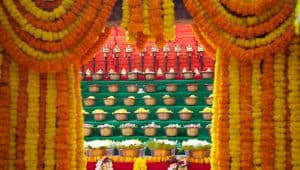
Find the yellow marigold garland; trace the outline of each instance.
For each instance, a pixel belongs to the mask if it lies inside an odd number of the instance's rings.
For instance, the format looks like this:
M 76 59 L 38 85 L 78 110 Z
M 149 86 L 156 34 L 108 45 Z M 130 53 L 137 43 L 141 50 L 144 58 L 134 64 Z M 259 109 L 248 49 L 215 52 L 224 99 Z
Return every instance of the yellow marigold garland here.
M 129 4 L 129 0 L 123 0 L 122 3 L 122 17 L 120 26 L 124 29 L 126 30 L 128 29 L 128 25 L 130 16 Z
M 252 161 L 255 170 L 260 170 L 261 168 L 260 145 L 261 135 L 262 112 L 262 108 L 261 110 L 262 102 L 262 92 L 261 77 L 262 79 L 260 65 L 261 64 L 261 60 L 252 60 L 252 70 L 251 85 L 252 107 L 253 127 L 252 133 L 253 135 L 253 161 Z
M 46 109 L 46 116 L 45 137 L 45 152 L 44 169 L 47 170 L 51 170 L 55 168 L 55 162 L 56 164 L 55 157 L 55 146 L 56 126 L 56 120 L 57 122 L 56 115 L 57 110 L 56 107 L 57 104 L 56 101 L 57 92 L 55 83 L 56 75 L 53 73 L 49 73 L 47 76 L 47 85 L 46 104 L 47 102 Z
M 286 57 L 283 52 L 276 54 L 274 60 L 274 91 L 275 95 L 274 104 L 274 113 L 273 118 L 274 122 L 275 138 L 275 169 L 286 169 L 286 148 L 285 150 L 286 142 L 286 93 L 285 88 L 286 90 L 286 86 L 285 65 L 286 67 L 285 61 L 285 57 Z
M 14 170 L 16 166 L 16 140 L 16 131 L 17 121 L 17 117 L 18 111 L 17 113 L 18 103 L 18 98 L 19 78 L 19 73 L 18 64 L 14 62 L 11 62 L 9 66 L 9 71 L 10 69 L 9 76 L 9 83 L 11 98 L 10 105 L 9 118 L 10 122 L 9 139 L 9 151 L 8 155 L 9 161 L 9 168 L 10 170 Z
M 139 158 L 135 159 L 133 167 L 133 170 L 147 170 L 147 163 L 146 159 L 142 158 Z
M 289 82 L 288 89 L 289 93 L 288 94 L 288 105 L 290 112 L 290 123 L 291 141 L 291 158 L 292 170 L 296 170 L 300 168 L 300 162 L 299 164 L 300 154 L 300 138 L 299 134 L 300 124 L 300 116 L 299 112 L 300 108 L 300 88 L 299 90 L 300 84 L 300 73 L 299 69 L 300 63 L 299 57 L 300 55 L 299 51 L 300 47 L 299 45 L 300 41 L 299 38 L 296 38 L 289 48 L 290 54 L 289 53 L 288 66 L 288 78 Z
M 229 114 L 229 143 L 230 155 L 231 159 L 230 168 L 233 170 L 239 170 L 241 167 L 241 152 L 240 148 L 241 140 L 240 132 L 241 126 L 240 121 L 241 123 L 240 108 L 240 84 L 239 71 L 240 67 L 238 59 L 234 57 L 230 57 L 229 70 L 229 79 L 230 83 L 229 90 Z
M 0 102 L 1 100 L 0 107 L 0 136 L 0 166 L 4 169 L 8 169 L 9 161 L 8 163 L 9 146 L 9 127 L 10 129 L 9 121 L 9 117 L 10 97 L 9 80 L 9 57 L 4 54 L 2 61 L 1 70 L 1 75 L 0 84 L 4 84 L 0 86 Z
M 175 31 L 175 26 L 174 22 L 175 22 L 174 6 L 173 0 L 162 0 L 163 2 L 163 6 L 162 4 L 163 10 L 163 24 L 164 28 L 163 29 L 163 33 L 165 40 L 166 41 L 170 41 L 174 39 Z
M 68 70 L 68 75 L 69 83 L 68 87 L 69 91 L 69 97 L 70 95 L 69 102 L 69 129 L 70 143 L 69 147 L 70 157 L 70 169 L 76 169 L 77 164 L 76 159 L 76 152 L 77 148 L 76 143 L 76 135 L 77 137 L 76 130 L 76 104 L 75 97 L 76 99 L 75 92 L 75 78 L 73 65 L 71 65 Z
M 27 94 L 28 92 L 28 104 L 26 121 L 25 138 L 25 152 L 24 156 L 25 164 L 25 168 L 29 170 L 33 170 L 37 169 L 38 161 L 38 155 L 37 151 L 38 147 L 38 139 L 39 135 L 38 131 L 39 127 L 39 104 L 40 90 L 39 73 L 32 70 L 29 70 L 28 75 Z
M 218 120 L 218 118 L 217 120 L 219 114 L 217 105 L 218 106 L 219 91 L 220 83 L 219 85 L 220 79 L 220 64 L 221 56 L 219 48 L 216 53 L 216 59 L 214 69 L 215 67 L 214 74 L 214 79 L 213 94 L 214 96 L 213 101 L 213 105 L 212 107 L 213 111 L 211 135 L 212 143 L 211 154 L 210 152 L 211 160 L 210 158 L 211 168 L 212 170 L 216 170 L 217 168 L 216 152 L 217 147 L 216 144 L 218 140 L 218 128 L 216 127 Z

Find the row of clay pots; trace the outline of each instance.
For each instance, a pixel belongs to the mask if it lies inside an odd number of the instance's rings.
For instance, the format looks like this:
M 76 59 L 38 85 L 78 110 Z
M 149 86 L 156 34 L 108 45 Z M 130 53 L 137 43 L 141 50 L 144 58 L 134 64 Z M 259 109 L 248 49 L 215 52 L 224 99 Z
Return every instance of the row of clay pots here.
M 198 127 L 189 127 L 184 129 L 186 129 L 186 135 L 191 137 L 195 137 L 199 135 L 200 131 L 200 128 Z M 110 127 L 101 127 L 100 129 L 99 127 L 99 132 L 100 136 L 112 136 L 114 131 L 114 128 Z M 165 128 L 165 135 L 169 137 L 173 137 L 177 136 L 179 132 L 179 128 L 173 127 L 168 127 L 170 128 Z M 122 136 L 133 136 L 135 132 L 135 128 L 130 127 L 120 128 Z M 158 128 L 150 127 L 146 127 L 148 128 L 144 128 L 144 135 L 147 136 L 156 136 Z M 84 126 L 84 136 L 90 136 L 92 133 L 92 129 L 94 128 L 90 126 L 86 126 L 85 128 Z M 210 134 L 210 126 L 206 128 Z
M 180 120 L 186 120 L 184 121 L 190 120 L 192 119 L 192 115 L 196 113 L 188 112 L 180 112 L 182 113 L 178 113 Z M 158 113 L 156 113 L 159 120 L 168 120 L 172 117 L 170 116 L 174 113 L 164 112 Z M 128 119 L 128 114 L 131 114 L 129 113 L 116 113 L 114 114 L 115 120 L 122 121 L 123 121 Z M 148 120 L 149 116 L 149 113 L 145 112 L 141 112 L 139 113 L 135 113 L 137 121 L 138 120 L 142 120 L 140 121 L 147 120 Z M 106 120 L 107 117 L 107 113 L 97 113 L 99 114 L 93 113 L 94 120 L 97 121 L 102 121 Z M 199 112 L 204 120 L 212 120 L 212 113 L 210 112 Z
M 186 84 L 186 90 L 190 92 L 195 92 L 199 90 L 199 84 L 197 83 L 188 83 L 190 84 Z M 147 84 L 145 85 L 144 86 L 144 90 L 148 93 L 152 93 L 157 91 L 157 84 Z M 138 92 L 139 88 L 137 84 L 126 84 L 127 92 L 131 93 L 135 93 Z M 115 93 L 119 92 L 120 90 L 120 85 L 118 84 L 109 84 L 111 85 L 107 85 L 108 91 L 108 92 Z M 170 84 L 166 84 L 166 91 L 169 92 L 176 92 L 178 89 L 178 84 L 172 83 L 168 83 Z M 94 93 L 100 92 L 100 85 L 98 84 L 92 84 L 90 85 L 89 86 L 89 92 Z M 205 84 L 206 88 L 208 91 L 212 91 L 213 89 L 213 84 Z
M 109 79 L 112 80 L 120 80 L 122 75 L 127 77 L 128 80 L 138 80 L 139 76 L 139 75 L 143 75 L 146 80 L 155 80 L 156 78 L 156 73 L 154 72 L 139 73 L 137 72 L 130 72 L 125 75 L 119 73 L 113 72 L 114 73 L 109 73 Z M 182 78 L 187 80 L 194 79 L 195 73 L 191 71 L 185 71 L 187 72 L 182 72 Z M 203 80 L 204 79 L 212 79 L 214 75 L 214 72 L 210 71 L 211 72 L 201 72 Z M 165 74 L 165 79 L 170 80 L 176 79 L 177 73 L 173 72 L 168 72 L 166 73 Z M 92 74 L 92 79 L 95 80 L 103 80 L 104 78 L 104 74 L 102 73 L 96 73 Z M 85 76 L 84 74 L 81 74 L 81 79 L 83 80 Z

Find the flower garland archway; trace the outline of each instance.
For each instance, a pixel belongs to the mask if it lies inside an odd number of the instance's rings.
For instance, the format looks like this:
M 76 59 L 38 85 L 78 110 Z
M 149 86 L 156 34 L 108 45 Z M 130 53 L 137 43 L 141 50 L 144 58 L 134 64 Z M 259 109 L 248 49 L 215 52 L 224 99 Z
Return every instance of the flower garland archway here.
M 85 169 L 85 160 L 83 146 L 83 119 L 81 113 L 81 102 L 79 68 L 83 62 L 88 61 L 98 51 L 110 34 L 110 28 L 105 28 L 105 24 L 109 17 L 116 0 L 82 0 L 38 1 L 26 0 L 16 1 L 8 0 L 0 3 L 0 75 L 0 169 L 20 170 L 25 169 L 53 169 L 66 170 Z
M 193 19 L 193 29 L 198 40 L 212 56 L 215 56 L 216 63 L 214 97 L 214 112 L 212 132 L 213 147 L 211 154 L 211 165 L 213 170 L 220 169 L 224 170 L 231 169 L 299 169 L 298 159 L 300 143 L 295 132 L 300 129 L 299 115 L 295 108 L 299 108 L 300 95 L 299 91 L 300 79 L 299 72 L 294 69 L 300 66 L 299 38 L 295 36 L 294 21 L 294 10 L 289 0 L 249 1 L 240 0 L 184 0 L 185 5 Z

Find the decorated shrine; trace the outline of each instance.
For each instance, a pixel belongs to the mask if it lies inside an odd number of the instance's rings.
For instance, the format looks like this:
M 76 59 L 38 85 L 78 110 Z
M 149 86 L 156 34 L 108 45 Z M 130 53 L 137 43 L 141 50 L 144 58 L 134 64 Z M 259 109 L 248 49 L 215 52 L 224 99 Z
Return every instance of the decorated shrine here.
M 292 0 L 267 0 L 261 1 L 235 0 L 41 0 L 2 0 L 0 4 L 0 169 L 11 170 L 41 170 L 45 169 L 70 170 L 85 169 L 106 170 L 119 169 L 138 170 L 153 169 L 224 170 L 231 169 L 296 170 L 300 168 L 300 138 L 299 134 L 300 128 L 300 60 L 299 19 L 300 2 Z

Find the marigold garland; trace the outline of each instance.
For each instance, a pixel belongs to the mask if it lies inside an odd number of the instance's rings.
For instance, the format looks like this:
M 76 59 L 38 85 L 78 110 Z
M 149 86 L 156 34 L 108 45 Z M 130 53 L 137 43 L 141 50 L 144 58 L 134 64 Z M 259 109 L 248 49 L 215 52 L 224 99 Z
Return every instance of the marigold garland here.
M 252 107 L 253 127 L 252 133 L 253 135 L 253 142 L 252 147 L 253 145 L 253 160 L 252 162 L 254 166 L 254 169 L 258 170 L 261 169 L 261 164 L 260 149 L 261 133 L 262 113 L 262 86 L 261 82 L 262 78 L 260 64 L 261 66 L 261 60 L 252 60 L 252 64 L 251 89 L 251 93 L 252 99 L 251 104 L 252 102 Z
M 253 150 L 252 146 L 253 138 L 252 134 L 253 124 L 253 119 L 251 114 L 252 110 L 251 105 L 252 105 L 251 101 L 251 71 L 252 73 L 251 61 L 247 60 L 248 61 L 242 61 L 241 59 L 240 64 L 240 82 L 241 80 L 240 89 L 240 101 L 240 118 L 241 122 L 240 133 L 241 137 L 240 146 L 241 157 L 240 155 L 241 163 L 241 168 L 244 169 L 252 170 L 253 168 L 252 159 L 253 161 Z
M 9 138 L 9 151 L 8 155 L 9 161 L 9 169 L 13 170 L 16 166 L 16 159 L 15 161 L 16 155 L 16 134 L 17 118 L 17 114 L 18 114 L 17 110 L 18 98 L 19 78 L 19 73 L 18 64 L 14 62 L 11 62 L 9 65 L 9 87 L 11 96 L 9 116 L 10 123 Z
M 77 164 L 76 159 L 76 152 L 77 148 L 76 143 L 76 135 L 77 137 L 76 130 L 76 104 L 75 97 L 76 99 L 75 92 L 75 85 L 74 87 L 75 82 L 75 78 L 73 65 L 71 65 L 68 70 L 68 75 L 69 83 L 68 87 L 69 91 L 69 97 L 70 95 L 69 102 L 69 126 L 70 132 L 69 130 L 70 142 L 69 148 L 70 154 L 70 169 L 76 169 Z
M 163 26 L 163 35 L 165 39 L 166 42 L 170 40 L 173 40 L 175 35 L 175 28 L 174 24 L 175 20 L 174 7 L 175 6 L 173 2 L 173 0 L 162 0 L 163 4 L 162 6 L 163 8 Z
M 253 0 L 249 1 L 245 0 L 221 0 L 222 3 L 228 8 L 232 11 L 244 16 L 251 15 L 258 15 L 271 8 L 274 6 L 278 5 L 279 1 L 280 0 L 266 0 L 262 1 L 258 0 Z
M 185 5 L 193 18 L 194 22 L 202 33 L 206 37 L 217 46 L 221 48 L 222 52 L 227 56 L 233 56 L 245 59 L 259 58 L 265 56 L 271 56 L 276 53 L 283 49 L 287 46 L 294 36 L 294 29 L 291 24 L 285 29 L 282 35 L 272 40 L 272 42 L 266 45 L 261 42 L 256 45 L 260 45 L 252 48 L 248 48 L 242 47 L 246 45 L 246 46 L 250 47 L 246 44 L 248 43 L 241 42 L 242 46 L 241 46 L 235 42 L 235 37 L 234 39 L 222 36 L 219 29 L 218 31 L 211 20 L 207 15 L 205 10 L 201 10 L 201 4 L 197 6 L 199 3 L 197 3 L 193 0 L 184 0 Z M 280 35 L 277 32 L 276 35 Z
M 194 23 L 192 26 L 194 35 L 196 36 L 197 41 L 201 43 L 201 45 L 205 48 L 205 52 L 207 52 L 210 56 L 214 58 L 215 54 L 216 54 L 216 50 L 212 47 L 208 41 L 203 37 L 201 32 L 200 32 L 198 28 Z
M 45 136 L 46 130 L 45 132 L 46 120 L 46 104 L 47 86 L 47 75 L 46 73 L 42 73 L 39 77 L 40 85 L 40 89 L 39 108 L 39 117 L 38 115 L 39 121 L 39 128 L 38 151 L 38 164 L 37 169 L 39 170 L 43 170 L 44 166 L 45 154 L 45 149 L 44 151 L 45 145 Z
M 120 26 L 124 29 L 126 30 L 128 29 L 128 25 L 130 16 L 129 7 L 129 0 L 123 0 L 122 3 L 122 17 Z
M 57 104 L 56 102 L 57 92 L 55 82 L 56 77 L 55 73 L 50 73 L 48 74 L 47 75 L 47 86 L 46 103 L 47 103 L 46 108 L 46 112 L 45 139 L 45 150 L 44 155 L 45 153 L 44 168 L 46 170 L 51 170 L 55 168 L 56 161 L 55 160 L 55 146 L 56 126 L 57 122 L 56 115 L 57 110 L 56 108 Z
M 288 105 L 290 112 L 290 126 L 291 140 L 292 138 L 291 145 L 291 156 L 292 160 L 291 161 L 292 169 L 295 170 L 300 168 L 299 160 L 300 158 L 300 149 L 299 151 L 300 145 L 300 139 L 299 135 L 300 123 L 300 117 L 299 113 L 300 105 L 299 100 L 300 102 L 300 88 L 299 90 L 300 84 L 300 77 L 299 68 L 300 62 L 299 58 L 300 54 L 299 51 L 300 47 L 299 45 L 300 41 L 298 37 L 294 39 L 294 41 L 289 48 L 290 54 L 289 53 L 288 64 L 288 72 L 287 74 L 289 82 L 288 89 L 289 93 L 288 94 Z
M 24 158 L 25 150 L 24 146 L 25 144 L 25 134 L 26 134 L 25 130 L 26 126 L 26 122 L 28 106 L 28 95 L 27 91 L 28 79 L 28 68 L 21 65 L 19 65 L 19 81 L 20 79 L 18 91 L 19 96 L 18 97 L 18 113 L 17 118 L 18 116 L 17 123 L 17 127 L 16 132 L 17 130 L 16 143 L 16 169 L 20 170 L 24 170 L 25 168 L 25 162 Z
M 31 70 L 29 70 L 28 75 L 27 89 L 28 99 L 27 115 L 26 119 L 25 138 L 24 153 L 25 169 L 30 169 L 32 170 L 37 169 L 38 161 L 38 149 L 39 127 L 39 104 L 40 90 L 39 73 Z
M 149 36 L 151 36 L 150 28 L 148 27 L 150 27 L 149 24 L 149 11 L 148 4 L 148 0 L 143 0 L 143 23 L 144 21 L 143 26 L 143 34 Z
M 9 122 L 9 113 L 10 101 L 11 95 L 10 97 L 9 77 L 9 71 L 10 73 L 9 66 L 9 57 L 5 55 L 5 53 L 2 57 L 1 74 L 0 85 L 1 83 L 0 90 L 0 107 L 0 136 L 0 166 L 4 169 L 8 169 L 9 164 L 8 160 L 9 148 L 9 131 L 10 127 Z
M 273 81 L 274 83 L 273 57 L 266 57 L 264 60 L 263 64 L 262 85 L 262 115 L 261 136 L 261 158 L 262 162 L 261 167 L 263 169 L 274 169 L 275 144 L 274 137 L 274 132 L 273 113 L 274 89 L 273 91 L 274 86 Z
M 240 84 L 242 84 L 242 82 L 240 82 L 240 70 L 239 72 L 240 66 L 239 61 L 238 59 L 234 57 L 230 57 L 229 68 L 229 75 L 228 75 L 230 83 L 229 90 L 229 115 L 229 145 L 231 161 L 230 166 L 231 169 L 241 169 L 241 147 L 240 149 L 241 141 L 241 137 L 240 132 L 241 128 L 243 125 L 241 123 L 242 119 L 241 119 L 243 115 L 241 114 L 240 116 L 240 90 L 242 87 L 242 85 L 240 89 Z
M 68 113 L 69 111 L 69 103 L 65 102 L 66 101 L 70 100 L 68 90 L 68 86 L 69 82 L 67 72 L 60 72 L 56 73 L 56 85 L 57 93 L 60 94 L 56 96 L 57 110 L 56 116 L 57 118 L 56 134 L 55 141 L 55 151 L 56 165 L 56 169 L 70 169 L 70 156 L 68 152 L 65 150 L 69 150 L 69 146 L 70 142 L 69 135 L 65 135 L 69 133 L 70 129 L 69 128 L 69 118 L 70 118 Z
M 283 52 L 282 52 L 275 55 L 273 69 L 274 67 L 274 93 L 275 97 L 274 102 L 274 113 L 273 118 L 274 122 L 275 138 L 275 166 L 274 164 L 275 169 L 286 169 L 286 164 L 285 166 L 286 158 L 286 121 L 286 91 L 283 89 L 286 89 L 286 85 L 285 66 L 285 57 L 286 57 Z
M 219 112 L 218 111 L 218 107 L 215 106 L 218 106 L 219 91 L 220 83 L 219 85 L 220 75 L 220 63 L 221 57 L 220 50 L 217 50 L 216 55 L 216 59 L 214 68 L 215 68 L 214 74 L 215 82 L 214 80 L 213 95 L 214 95 L 213 102 L 213 107 L 212 105 L 213 112 L 211 134 L 212 146 L 210 155 L 211 157 L 210 161 L 211 167 L 212 170 L 216 170 L 217 168 L 216 152 L 217 147 L 216 144 L 218 140 L 218 128 L 216 127 L 217 125 Z
M 219 89 L 218 106 L 217 105 L 218 111 L 218 116 L 217 118 L 218 122 L 216 122 L 217 129 L 218 141 L 216 141 L 216 155 L 217 163 L 218 167 L 222 169 L 223 170 L 230 169 L 230 162 L 229 164 L 230 156 L 228 144 L 229 142 L 229 119 L 228 115 L 229 109 L 229 84 L 230 84 L 228 76 L 228 72 L 229 58 L 222 55 L 220 58 L 220 85 Z

